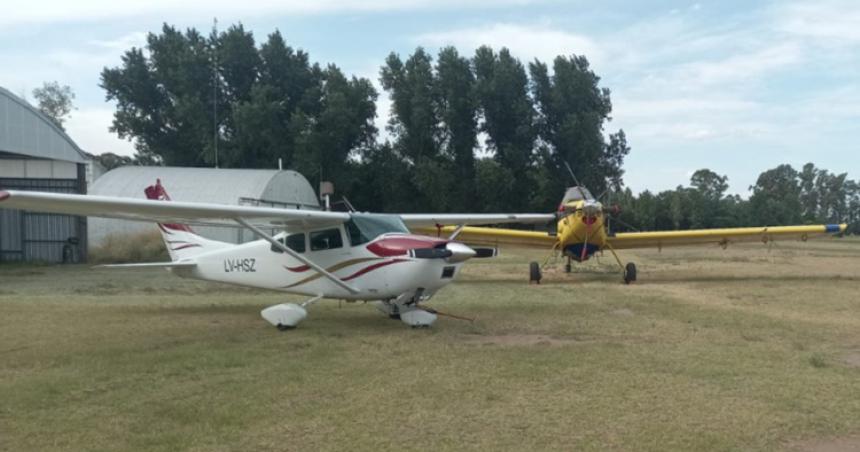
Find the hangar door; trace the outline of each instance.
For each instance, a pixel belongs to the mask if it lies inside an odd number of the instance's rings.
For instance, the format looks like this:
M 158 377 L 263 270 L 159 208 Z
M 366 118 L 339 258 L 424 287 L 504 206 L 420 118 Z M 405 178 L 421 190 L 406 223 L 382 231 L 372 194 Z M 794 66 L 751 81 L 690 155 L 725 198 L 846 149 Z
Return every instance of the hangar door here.
M 78 263 L 86 260 L 86 220 L 81 217 L 65 215 L 49 214 L 7 209 L 0 209 L 0 261 L 36 261 L 56 263 L 65 262 Z M 63 193 L 78 193 L 79 182 L 75 179 L 0 179 L 0 187 L 5 189 L 54 192 Z

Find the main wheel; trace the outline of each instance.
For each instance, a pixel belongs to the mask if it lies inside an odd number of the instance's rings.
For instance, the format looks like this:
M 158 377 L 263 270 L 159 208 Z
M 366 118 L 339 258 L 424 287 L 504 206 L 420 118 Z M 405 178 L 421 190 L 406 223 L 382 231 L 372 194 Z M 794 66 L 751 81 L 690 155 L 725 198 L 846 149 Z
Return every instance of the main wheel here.
M 637 277 L 637 271 L 636 267 L 634 263 L 631 262 L 626 265 L 624 275 L 624 280 L 625 284 L 629 284 L 636 281 Z
M 282 324 L 278 324 L 276 328 L 280 331 L 288 331 L 296 328 L 295 326 L 291 326 Z
M 540 284 L 542 277 L 541 271 L 538 262 L 532 261 L 529 265 L 529 283 L 534 282 Z

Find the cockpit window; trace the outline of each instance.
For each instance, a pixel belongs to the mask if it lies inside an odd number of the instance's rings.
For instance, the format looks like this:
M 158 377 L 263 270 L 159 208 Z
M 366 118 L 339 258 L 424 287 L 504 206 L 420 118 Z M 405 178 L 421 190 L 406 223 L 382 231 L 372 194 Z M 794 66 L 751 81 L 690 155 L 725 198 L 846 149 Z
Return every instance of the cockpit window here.
M 340 229 L 338 228 L 333 228 L 320 231 L 310 232 L 310 246 L 312 251 L 318 251 L 339 248 L 343 246 Z
M 305 233 L 297 233 L 285 237 L 281 237 L 277 239 L 280 243 L 285 244 L 289 248 L 299 253 L 304 253 L 306 248 L 305 245 Z M 283 253 L 282 249 L 273 245 L 271 247 L 271 251 L 279 253 Z
M 367 243 L 384 233 L 409 233 L 409 231 L 399 216 L 393 215 L 361 214 L 352 214 L 350 220 L 345 223 L 345 227 L 351 246 L 355 246 Z
M 563 203 L 567 203 L 573 201 L 590 200 L 594 200 L 593 195 L 586 188 L 582 187 L 569 187 L 566 192 L 563 199 Z

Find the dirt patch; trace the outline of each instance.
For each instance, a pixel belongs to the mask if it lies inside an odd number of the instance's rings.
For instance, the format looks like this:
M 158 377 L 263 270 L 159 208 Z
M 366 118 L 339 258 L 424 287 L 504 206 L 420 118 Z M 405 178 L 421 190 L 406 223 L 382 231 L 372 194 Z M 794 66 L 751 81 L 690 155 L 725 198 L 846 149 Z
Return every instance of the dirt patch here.
M 820 439 L 812 439 L 793 443 L 789 446 L 789 450 L 809 452 L 860 452 L 860 436 L 847 436 L 849 437 Z
M 483 345 L 516 346 L 530 346 L 539 345 L 558 346 L 575 344 L 582 341 L 572 337 L 557 337 L 544 335 L 530 334 L 511 334 L 507 335 L 471 335 L 463 336 L 464 342 L 472 344 Z

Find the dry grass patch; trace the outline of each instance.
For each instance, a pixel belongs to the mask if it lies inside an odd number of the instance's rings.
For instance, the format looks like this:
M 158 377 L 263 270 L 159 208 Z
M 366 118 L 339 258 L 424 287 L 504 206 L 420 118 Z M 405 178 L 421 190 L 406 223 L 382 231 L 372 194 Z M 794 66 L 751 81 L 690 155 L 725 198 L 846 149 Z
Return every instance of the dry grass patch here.
M 95 264 L 141 262 L 147 262 L 170 261 L 169 257 L 161 236 L 157 230 L 128 234 L 111 234 L 105 237 L 99 245 L 90 248 L 88 252 L 89 262 Z
M 544 252 L 504 250 L 501 258 L 466 264 L 464 278 L 438 294 L 430 304 L 444 312 L 479 317 L 474 323 L 441 318 L 431 330 L 412 330 L 362 304 L 317 303 L 299 329 L 282 334 L 259 318 L 260 308 L 297 297 L 179 279 L 159 270 L 125 271 L 92 270 L 84 266 L 0 268 L 0 450 L 466 450 L 773 450 L 800 445 L 809 438 L 849 438 L 860 432 L 860 371 L 846 359 L 859 345 L 856 242 L 791 244 L 769 251 L 762 247 L 624 252 L 640 266 L 640 282 L 625 287 L 606 257 L 575 274 L 546 271 L 545 284 L 528 286 L 528 260 L 543 260 Z

